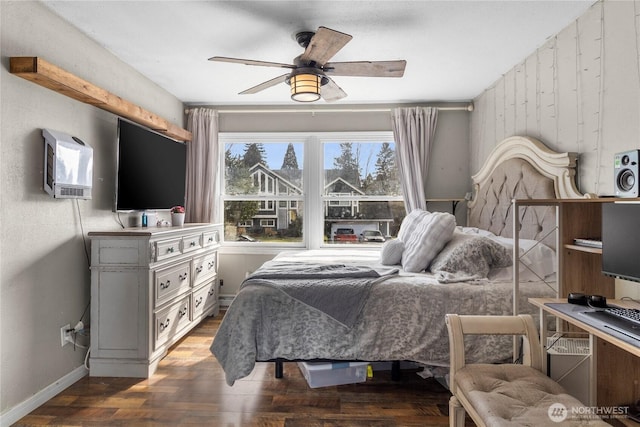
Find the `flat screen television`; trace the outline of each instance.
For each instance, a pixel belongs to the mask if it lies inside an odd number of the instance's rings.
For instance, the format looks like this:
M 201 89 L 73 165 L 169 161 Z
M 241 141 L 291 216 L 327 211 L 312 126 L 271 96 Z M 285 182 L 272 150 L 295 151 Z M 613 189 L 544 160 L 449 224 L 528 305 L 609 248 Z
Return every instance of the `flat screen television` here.
M 602 207 L 602 271 L 604 275 L 632 281 L 640 282 L 640 203 L 635 202 L 615 202 L 613 203 L 604 203 Z
M 118 119 L 117 146 L 117 171 L 115 203 L 115 211 L 122 212 L 152 210 L 167 210 L 176 205 L 184 206 L 186 190 L 186 169 L 187 149 L 186 144 L 174 140 L 156 132 L 123 119 Z

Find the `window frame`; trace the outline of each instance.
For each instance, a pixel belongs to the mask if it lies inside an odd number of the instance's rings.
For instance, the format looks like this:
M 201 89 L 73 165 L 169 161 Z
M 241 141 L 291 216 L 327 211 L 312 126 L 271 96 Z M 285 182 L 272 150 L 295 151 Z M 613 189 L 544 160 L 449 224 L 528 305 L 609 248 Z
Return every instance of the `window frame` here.
M 322 248 L 341 248 L 345 246 L 324 242 L 325 206 L 332 200 L 336 200 L 336 196 L 324 195 L 324 144 L 348 142 L 358 143 L 367 142 L 396 142 L 392 131 L 363 131 L 355 132 L 347 132 L 249 132 L 245 133 L 231 132 L 220 132 L 218 136 L 220 146 L 219 169 L 220 190 L 218 208 L 220 212 L 220 218 L 224 218 L 224 202 L 232 200 L 252 201 L 250 200 L 263 201 L 270 200 L 278 207 L 280 200 L 295 201 L 297 205 L 303 202 L 303 232 L 302 241 L 298 243 L 282 242 L 245 242 L 223 241 L 224 247 L 248 247 L 259 252 L 276 249 L 297 248 L 315 249 Z M 303 143 L 304 150 L 302 166 L 303 186 L 301 195 L 285 195 L 281 196 L 267 195 L 225 195 L 225 148 L 227 144 L 263 143 L 268 150 L 268 143 L 290 143 Z M 403 201 L 402 196 L 341 196 L 337 202 L 366 201 Z M 368 249 L 364 244 L 362 249 Z
M 268 228 L 272 228 L 275 227 L 275 219 L 260 219 L 260 227 Z

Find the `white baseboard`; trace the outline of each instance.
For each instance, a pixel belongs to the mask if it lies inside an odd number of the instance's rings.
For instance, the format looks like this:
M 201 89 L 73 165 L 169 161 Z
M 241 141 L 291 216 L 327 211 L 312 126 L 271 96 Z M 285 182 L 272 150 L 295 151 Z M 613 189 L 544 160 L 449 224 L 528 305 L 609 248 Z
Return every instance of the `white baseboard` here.
M 89 372 L 84 366 L 80 366 L 26 400 L 11 408 L 0 415 L 0 427 L 8 427 L 10 426 L 42 405 L 76 382 L 86 376 Z
M 220 307 L 225 307 L 225 308 L 229 307 L 229 306 L 235 297 L 235 295 L 226 295 L 222 294 L 224 295 L 220 295 L 219 299 L 219 303 Z

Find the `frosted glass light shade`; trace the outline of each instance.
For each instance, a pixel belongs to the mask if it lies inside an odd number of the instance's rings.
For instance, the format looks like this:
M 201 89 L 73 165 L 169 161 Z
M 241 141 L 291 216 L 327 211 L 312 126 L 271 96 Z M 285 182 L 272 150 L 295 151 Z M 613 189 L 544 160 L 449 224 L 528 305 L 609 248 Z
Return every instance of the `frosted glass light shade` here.
M 290 77 L 291 97 L 292 99 L 299 102 L 312 102 L 320 99 L 320 92 L 321 80 L 320 76 L 309 74 L 301 74 Z

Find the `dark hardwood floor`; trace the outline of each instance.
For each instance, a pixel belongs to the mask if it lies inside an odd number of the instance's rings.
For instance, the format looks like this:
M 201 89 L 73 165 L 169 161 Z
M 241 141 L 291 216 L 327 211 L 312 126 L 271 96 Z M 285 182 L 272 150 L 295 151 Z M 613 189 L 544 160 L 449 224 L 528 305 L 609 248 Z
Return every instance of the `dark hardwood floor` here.
M 237 426 L 296 427 L 378 426 L 382 427 L 405 426 L 448 426 L 448 406 L 449 392 L 434 379 L 422 379 L 413 371 L 403 371 L 402 379 L 397 382 L 391 381 L 389 371 L 374 372 L 374 377 L 363 383 L 310 389 L 295 363 L 285 363 L 283 379 L 274 379 L 272 363 L 259 363 L 250 376 L 239 381 L 232 387 L 226 385 L 223 371 L 208 349 L 223 315 L 206 320 L 172 348 L 152 377 L 148 379 L 85 377 L 16 423 L 15 426 L 175 426 L 192 425 L 233 427 Z

